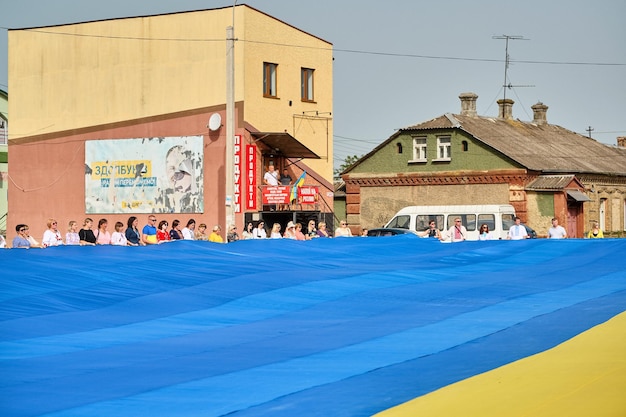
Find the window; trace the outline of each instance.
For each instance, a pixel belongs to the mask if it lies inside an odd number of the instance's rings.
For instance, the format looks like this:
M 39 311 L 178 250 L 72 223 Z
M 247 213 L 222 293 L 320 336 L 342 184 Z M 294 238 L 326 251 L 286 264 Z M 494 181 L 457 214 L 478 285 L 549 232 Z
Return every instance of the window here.
M 468 232 L 476 230 L 476 215 L 472 214 L 449 214 L 447 220 L 447 229 L 455 225 L 454 220 L 456 218 L 460 218 L 463 226 L 465 226 Z
M 398 142 L 396 145 L 397 147 L 397 152 L 398 154 L 402 154 L 403 153 L 403 149 L 402 144 Z
M 410 223 L 410 216 L 408 215 L 399 215 L 401 216 L 394 217 L 389 223 L 386 227 L 391 228 L 398 228 L 409 229 Z
M 485 224 L 488 226 L 490 231 L 494 231 L 495 227 L 495 216 L 492 214 L 479 214 L 478 217 L 478 225 L 480 228 L 480 225 Z
M 451 137 L 437 137 L 437 160 L 451 160 Z
M 430 221 L 436 221 L 436 228 L 440 230 L 443 229 L 444 223 L 444 215 L 437 215 L 433 214 L 431 215 L 417 215 L 416 220 L 416 228 L 415 226 L 416 231 L 422 232 L 429 228 Z
M 601 198 L 600 200 L 599 215 L 599 225 L 601 230 L 606 231 L 606 203 L 607 199 L 605 198 Z
M 0 145 L 6 145 L 7 143 L 7 136 L 8 138 L 7 131 L 5 121 L 2 119 L 0 119 Z
M 502 225 L 503 231 L 508 231 L 514 224 L 514 215 L 512 214 L 502 214 Z
M 463 142 L 462 140 L 462 150 L 465 152 L 469 151 L 468 150 L 468 142 L 464 140 Z
M 418 137 L 413 139 L 413 161 L 427 161 L 427 141 L 425 137 Z
M 277 97 L 277 64 L 269 63 L 263 63 L 263 95 L 266 97 Z
M 310 102 L 314 101 L 314 79 L 313 77 L 314 69 L 302 68 L 301 71 L 301 97 L 302 101 L 310 101 Z

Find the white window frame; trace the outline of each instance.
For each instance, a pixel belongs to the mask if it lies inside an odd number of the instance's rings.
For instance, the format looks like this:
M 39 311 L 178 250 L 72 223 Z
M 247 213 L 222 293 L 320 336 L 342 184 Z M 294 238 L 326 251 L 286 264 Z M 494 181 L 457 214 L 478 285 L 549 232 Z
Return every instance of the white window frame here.
M 600 198 L 599 205 L 599 214 L 598 218 L 599 226 L 601 230 L 606 231 L 606 207 L 607 199 L 605 198 Z
M 451 136 L 442 136 L 437 138 L 437 157 L 434 161 L 450 161 L 452 157 L 451 150 Z
M 419 137 L 413 137 L 413 148 L 412 146 L 413 154 L 413 158 L 410 162 L 427 162 L 427 138 L 421 136 Z

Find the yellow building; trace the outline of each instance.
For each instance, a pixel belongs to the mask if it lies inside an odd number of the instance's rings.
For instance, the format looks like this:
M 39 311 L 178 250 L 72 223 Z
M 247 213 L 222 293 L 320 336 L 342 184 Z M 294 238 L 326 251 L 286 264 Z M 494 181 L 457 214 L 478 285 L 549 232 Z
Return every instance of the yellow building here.
M 294 180 L 307 170 L 305 184 L 317 187 L 319 199 L 314 206 L 289 206 L 289 220 L 307 210 L 318 215 L 332 211 L 332 105 L 332 44 L 248 6 L 241 6 L 150 16 L 125 18 L 9 31 L 9 63 L 10 111 L 9 151 L 11 155 L 8 229 L 19 223 L 30 223 L 35 235 L 44 229 L 46 218 L 53 217 L 62 222 L 106 215 L 110 221 L 125 221 L 132 212 L 143 220 L 141 213 L 163 213 L 166 220 L 182 212 L 210 224 L 222 223 L 225 216 L 225 163 L 227 55 L 226 28 L 234 24 L 235 133 L 242 161 L 240 174 L 251 179 L 236 186 L 234 191 L 254 200 L 240 206 L 235 216 L 237 225 L 272 214 L 263 201 L 263 174 L 270 163 L 282 172 L 285 167 Z M 168 149 L 154 145 L 160 140 L 164 143 L 195 143 L 195 204 L 171 203 L 174 196 L 164 193 L 171 178 L 158 164 Z M 254 164 L 245 165 L 244 152 L 254 152 Z M 107 178 L 95 172 L 108 163 Z

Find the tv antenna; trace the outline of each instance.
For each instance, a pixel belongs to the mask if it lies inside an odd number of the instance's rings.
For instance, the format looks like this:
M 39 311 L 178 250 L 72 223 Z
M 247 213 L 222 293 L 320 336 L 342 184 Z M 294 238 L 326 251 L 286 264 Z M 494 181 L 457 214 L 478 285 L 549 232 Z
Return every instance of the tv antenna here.
M 514 87 L 534 87 L 534 85 L 512 85 L 508 80 L 508 69 L 510 61 L 510 57 L 508 52 L 509 40 L 529 40 L 522 36 L 510 35 L 503 35 L 499 36 L 492 36 L 492 39 L 503 39 L 506 41 L 505 45 L 505 58 L 504 79 L 503 90 L 504 92 L 503 99 L 506 99 L 506 89 L 508 88 L 510 89 Z

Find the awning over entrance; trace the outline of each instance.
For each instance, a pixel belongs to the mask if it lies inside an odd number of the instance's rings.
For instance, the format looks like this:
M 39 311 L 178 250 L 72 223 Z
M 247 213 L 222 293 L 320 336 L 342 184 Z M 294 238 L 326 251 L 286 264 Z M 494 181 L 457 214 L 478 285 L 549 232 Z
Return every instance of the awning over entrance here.
M 574 199 L 575 201 L 580 202 L 591 201 L 589 197 L 582 192 L 578 190 L 565 190 L 568 196 Z
M 320 159 L 320 157 L 288 133 L 272 132 L 251 132 L 251 134 L 255 139 L 255 141 L 261 142 L 269 148 L 273 150 L 274 154 L 289 158 L 299 158 Z

